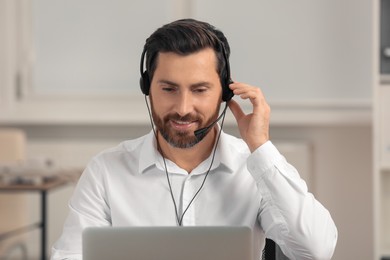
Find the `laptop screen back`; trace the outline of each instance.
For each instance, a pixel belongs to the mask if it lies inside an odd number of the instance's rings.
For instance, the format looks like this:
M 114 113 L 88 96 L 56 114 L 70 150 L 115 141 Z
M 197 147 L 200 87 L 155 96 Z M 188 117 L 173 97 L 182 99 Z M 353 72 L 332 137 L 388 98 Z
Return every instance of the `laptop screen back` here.
M 229 226 L 207 227 L 196 226 L 198 227 L 97 227 L 87 228 L 83 233 L 83 260 L 104 260 L 111 259 L 120 260 L 124 259 L 145 260 L 220 260 L 252 260 L 252 234 L 249 227 L 233 227 Z

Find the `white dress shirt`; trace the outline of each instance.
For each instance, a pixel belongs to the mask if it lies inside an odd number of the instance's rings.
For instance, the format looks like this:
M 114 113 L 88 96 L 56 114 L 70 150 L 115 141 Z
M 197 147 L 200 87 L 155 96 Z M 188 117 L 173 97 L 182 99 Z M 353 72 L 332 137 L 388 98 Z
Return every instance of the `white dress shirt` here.
M 285 255 L 291 259 L 331 259 L 337 240 L 337 229 L 328 211 L 308 192 L 306 184 L 294 167 L 289 164 L 270 141 L 264 144 L 251 154 L 244 141 L 222 132 L 211 170 L 201 191 L 190 206 L 183 219 L 183 226 L 207 226 L 236 225 L 252 227 L 253 233 L 255 259 L 259 259 L 265 242 L 265 237 L 269 237 L 279 245 Z M 93 158 L 86 168 L 79 181 L 69 204 L 70 211 L 64 226 L 63 233 L 52 249 L 52 259 L 81 259 L 81 235 L 84 228 L 91 226 L 170 226 L 177 225 L 174 206 L 169 189 L 162 157 L 156 148 L 156 141 L 152 132 L 142 137 L 121 143 L 117 147 L 104 151 Z M 167 169 L 180 216 L 200 186 L 210 165 L 212 155 L 196 167 L 190 174 L 171 161 L 166 160 Z

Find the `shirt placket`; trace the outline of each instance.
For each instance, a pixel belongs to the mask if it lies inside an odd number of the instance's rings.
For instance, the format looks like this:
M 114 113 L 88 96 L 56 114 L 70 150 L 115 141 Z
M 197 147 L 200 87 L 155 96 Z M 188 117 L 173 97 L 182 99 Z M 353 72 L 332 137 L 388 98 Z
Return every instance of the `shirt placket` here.
M 182 209 L 182 215 L 187 208 L 187 210 L 183 216 L 182 225 L 185 226 L 193 226 L 196 224 L 195 221 L 195 209 L 194 205 L 195 201 L 191 202 L 195 194 L 194 187 L 194 180 L 190 174 L 186 179 L 183 184 Z M 187 206 L 191 203 L 189 207 Z

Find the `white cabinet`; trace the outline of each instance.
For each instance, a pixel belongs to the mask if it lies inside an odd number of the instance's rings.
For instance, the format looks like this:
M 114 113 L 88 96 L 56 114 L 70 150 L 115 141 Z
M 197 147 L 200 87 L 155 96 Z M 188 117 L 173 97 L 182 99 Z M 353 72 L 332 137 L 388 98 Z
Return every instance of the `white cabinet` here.
M 386 169 L 390 170 L 390 84 L 386 85 L 379 86 L 380 89 L 378 90 L 379 96 L 378 102 L 379 104 L 379 123 L 378 121 L 380 146 L 379 147 L 380 151 L 379 160 L 379 165 L 382 169 Z
M 6 21 L 0 27 L 0 35 L 5 35 L 5 45 L 0 47 L 7 57 L 0 60 L 0 67 L 7 67 L 5 83 L 0 85 L 1 89 L 6 88 L 6 102 L 0 98 L 0 105 L 4 104 L 0 113 L 0 123 L 51 123 L 56 122 L 64 124 L 93 123 L 147 123 L 147 115 L 143 98 L 139 90 L 139 61 L 142 45 L 146 37 L 162 24 L 183 17 L 192 17 L 208 21 L 224 31 L 232 45 L 231 67 L 234 79 L 256 85 L 262 88 L 273 108 L 273 124 L 279 124 L 368 124 L 371 119 L 371 54 L 364 50 L 371 49 L 371 23 L 370 0 L 358 1 L 351 0 L 314 2 L 309 0 L 288 1 L 246 0 L 242 1 L 170 0 L 156 1 L 152 0 L 116 1 L 72 0 L 5 0 L 0 2 L 0 11 Z M 118 8 L 110 7 L 116 3 Z
M 237 1 L 215 0 L 193 0 L 193 15 L 198 18 L 207 20 L 219 27 L 225 32 L 231 44 L 232 50 L 231 61 L 232 77 L 238 81 L 246 81 L 262 88 L 268 99 L 277 103 L 287 101 L 302 105 L 312 101 L 331 106 L 332 102 L 346 103 L 370 100 L 372 75 L 371 71 L 372 61 L 371 57 L 372 21 L 370 0 L 350 0 L 326 1 L 296 0 L 292 1 L 280 0 L 251 0 Z
M 374 186 L 374 224 L 375 260 L 386 259 L 390 259 L 390 82 L 388 81 L 390 74 L 390 63 L 388 57 L 385 56 L 383 51 L 386 46 L 390 48 L 390 25 L 388 21 L 390 21 L 390 0 L 373 0 L 375 22 L 374 25 L 374 46 L 373 50 L 374 56 L 374 80 L 373 85 L 374 89 L 373 94 L 374 112 L 373 116 L 374 122 L 373 134 L 374 142 L 374 156 L 373 160 L 374 164 L 373 174 Z
M 375 221 L 374 225 L 375 229 L 375 238 L 376 260 L 378 260 L 382 257 L 390 257 L 390 85 L 385 85 L 377 84 L 375 87 L 375 101 L 374 130 L 374 195 Z
M 375 222 L 375 239 L 376 243 L 375 247 L 376 251 L 376 260 L 378 260 L 382 257 L 390 257 L 390 85 L 385 85 L 377 84 L 375 87 L 375 100 L 376 106 L 374 118 L 374 191 Z
M 63 124 L 86 123 L 119 123 L 128 122 L 131 111 L 144 111 L 136 108 L 130 103 L 142 101 L 139 86 L 140 73 L 139 68 L 141 54 L 146 38 L 159 26 L 179 17 L 181 10 L 175 7 L 176 0 L 134 0 L 130 1 L 124 0 L 81 0 L 5 0 L 0 2 L 0 123 L 10 124 L 14 123 L 18 124 L 31 123 L 46 124 L 59 123 Z M 134 113 L 135 123 L 138 119 L 138 114 Z

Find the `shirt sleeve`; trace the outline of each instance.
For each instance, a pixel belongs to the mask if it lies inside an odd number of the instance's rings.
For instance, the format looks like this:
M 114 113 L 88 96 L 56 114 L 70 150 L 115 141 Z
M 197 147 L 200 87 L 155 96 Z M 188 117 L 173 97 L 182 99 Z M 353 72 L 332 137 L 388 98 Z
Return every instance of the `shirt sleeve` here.
M 334 222 L 328 210 L 309 193 L 305 181 L 301 179 L 296 169 L 286 161 L 270 140 L 252 153 L 249 157 L 247 163 L 248 170 L 254 178 L 262 196 L 262 201 L 259 212 L 259 220 L 261 225 L 265 232 L 266 236 L 275 241 L 280 247 L 285 255 L 291 259 L 331 259 L 336 245 L 338 233 Z
M 95 226 L 110 226 L 111 224 L 109 209 L 105 192 L 103 177 L 101 173 L 101 167 L 93 160 L 88 164 L 79 181 L 69 203 L 69 213 L 64 225 L 63 232 L 59 239 L 57 240 L 52 249 L 51 260 L 57 260 L 64 259 L 75 260 L 82 259 L 82 232 L 86 227 Z

